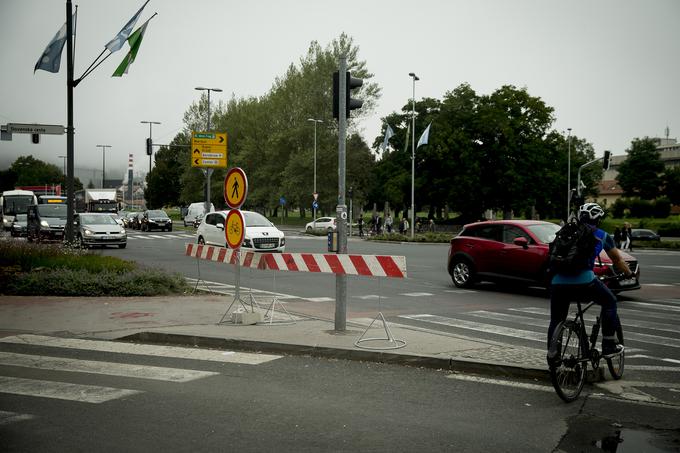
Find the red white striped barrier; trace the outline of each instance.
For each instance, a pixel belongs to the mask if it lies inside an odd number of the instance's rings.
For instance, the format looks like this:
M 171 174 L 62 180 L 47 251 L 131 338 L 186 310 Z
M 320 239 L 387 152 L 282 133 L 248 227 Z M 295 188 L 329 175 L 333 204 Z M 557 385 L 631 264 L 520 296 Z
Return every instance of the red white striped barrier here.
M 279 254 L 242 251 L 240 259 L 241 266 L 265 270 L 290 271 L 383 277 L 402 278 L 407 277 L 405 256 L 367 255 L 321 254 L 299 253 L 283 253 Z M 189 243 L 186 247 L 186 255 L 200 259 L 231 264 L 235 264 L 236 260 L 235 250 L 226 248 Z

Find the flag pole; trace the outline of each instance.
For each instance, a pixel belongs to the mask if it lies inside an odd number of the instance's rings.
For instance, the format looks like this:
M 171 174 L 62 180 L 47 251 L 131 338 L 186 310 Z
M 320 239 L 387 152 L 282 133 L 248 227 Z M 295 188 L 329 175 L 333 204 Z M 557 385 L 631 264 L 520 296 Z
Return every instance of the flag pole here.
M 67 179 L 66 183 L 67 201 L 67 221 L 65 229 L 65 238 L 68 243 L 73 243 L 74 235 L 73 227 L 74 221 L 75 202 L 74 191 L 74 135 L 73 112 L 73 85 L 74 63 L 72 7 L 72 0 L 66 0 L 67 54 Z

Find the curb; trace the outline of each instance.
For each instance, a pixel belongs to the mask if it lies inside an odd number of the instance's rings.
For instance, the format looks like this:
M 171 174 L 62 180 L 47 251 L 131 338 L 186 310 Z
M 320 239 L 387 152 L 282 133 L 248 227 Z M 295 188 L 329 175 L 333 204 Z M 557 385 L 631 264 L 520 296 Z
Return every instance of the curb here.
M 545 369 L 519 366 L 504 363 L 451 357 L 450 358 L 395 353 L 391 352 L 373 351 L 282 343 L 278 343 L 224 338 L 154 332 L 147 331 L 125 336 L 115 340 L 119 341 L 204 347 L 219 349 L 234 349 L 244 351 L 298 355 L 305 355 L 314 357 L 373 362 L 451 371 L 454 372 L 487 375 L 498 377 L 529 379 L 550 382 L 549 370 Z

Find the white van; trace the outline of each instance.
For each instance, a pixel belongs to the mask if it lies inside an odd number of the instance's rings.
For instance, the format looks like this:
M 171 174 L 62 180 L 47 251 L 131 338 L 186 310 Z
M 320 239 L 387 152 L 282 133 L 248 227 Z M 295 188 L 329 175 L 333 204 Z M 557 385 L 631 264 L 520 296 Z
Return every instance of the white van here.
M 198 215 L 204 215 L 205 211 L 204 206 L 205 206 L 204 202 L 199 202 L 197 203 L 193 203 L 189 205 L 187 212 L 183 220 L 185 228 L 187 226 L 193 225 L 194 221 Z M 210 212 L 214 212 L 215 210 L 214 206 L 211 202 L 211 207 Z

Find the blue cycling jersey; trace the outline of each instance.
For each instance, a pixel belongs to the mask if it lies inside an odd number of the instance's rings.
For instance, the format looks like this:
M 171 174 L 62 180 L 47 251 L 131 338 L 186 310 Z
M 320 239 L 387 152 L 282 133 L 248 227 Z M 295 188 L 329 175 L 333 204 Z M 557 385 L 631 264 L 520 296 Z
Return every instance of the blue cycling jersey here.
M 602 250 L 608 251 L 615 247 L 613 239 L 608 233 L 603 230 L 598 228 L 593 232 L 598 241 L 591 259 L 589 268 L 582 271 L 576 274 L 557 274 L 553 277 L 552 282 L 553 285 L 582 285 L 590 283 L 595 277 L 593 270 L 596 258 L 597 258 Z

